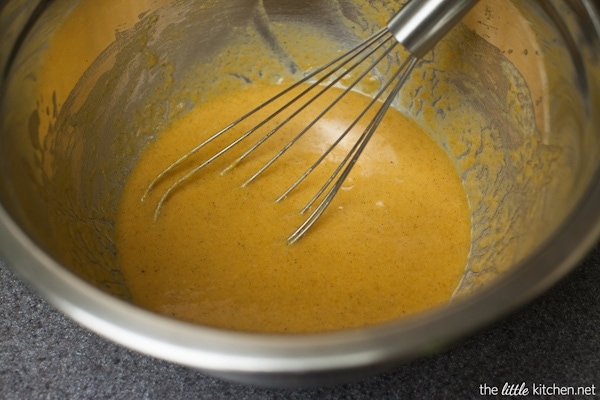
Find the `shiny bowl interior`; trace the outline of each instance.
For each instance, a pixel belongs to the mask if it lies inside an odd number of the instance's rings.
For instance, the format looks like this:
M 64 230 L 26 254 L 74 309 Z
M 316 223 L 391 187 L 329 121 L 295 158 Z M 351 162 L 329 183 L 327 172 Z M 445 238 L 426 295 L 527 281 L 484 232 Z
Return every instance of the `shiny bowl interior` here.
M 76 0 L 30 2 L 10 0 L 0 7 L 0 30 L 5 38 L 0 46 L 0 176 L 0 248 L 17 271 L 71 318 L 116 342 L 145 353 L 237 381 L 282 386 L 302 386 L 347 381 L 433 351 L 495 319 L 543 291 L 571 269 L 597 239 L 600 231 L 600 92 L 600 18 L 591 1 L 535 1 L 484 0 L 421 62 L 415 73 L 422 78 L 409 81 L 394 106 L 414 118 L 436 139 L 454 162 L 468 192 L 473 224 L 471 251 L 463 278 L 450 304 L 419 315 L 368 328 L 312 335 L 264 335 L 224 331 L 169 319 L 134 306 L 120 273 L 114 241 L 114 223 L 122 186 L 139 155 L 164 126 L 213 93 L 233 89 L 261 80 L 291 82 L 305 71 L 354 44 L 387 21 L 400 4 L 352 1 L 111 1 L 102 3 Z M 82 25 L 81 37 L 60 40 L 61 27 L 74 21 Z M 243 54 L 261 53 L 261 63 L 257 66 Z M 49 62 L 61 73 L 44 72 Z

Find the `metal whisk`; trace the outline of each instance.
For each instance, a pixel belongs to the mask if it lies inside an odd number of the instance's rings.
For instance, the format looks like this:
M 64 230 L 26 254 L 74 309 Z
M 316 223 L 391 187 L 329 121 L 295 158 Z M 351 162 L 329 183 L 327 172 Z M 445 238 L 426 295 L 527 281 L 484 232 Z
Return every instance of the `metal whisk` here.
M 230 169 L 246 158 L 283 126 L 329 89 L 336 85 L 353 70 L 361 71 L 353 81 L 303 129 L 242 185 L 247 186 L 268 168 L 330 110 L 343 97 L 354 88 L 388 56 L 397 45 L 401 44 L 410 55 L 380 87 L 367 106 L 350 125 L 327 149 L 276 201 L 281 201 L 309 175 L 342 140 L 375 103 L 381 104 L 375 115 L 353 146 L 326 181 L 301 211 L 302 214 L 317 204 L 302 225 L 287 238 L 289 245 L 301 238 L 323 213 L 339 190 L 371 138 L 417 62 L 470 10 L 477 0 L 411 0 L 397 13 L 385 27 L 351 50 L 310 73 L 302 79 L 223 128 L 198 145 L 166 168 L 149 184 L 142 198 L 144 201 L 159 181 L 197 152 L 248 118 L 303 84 L 310 85 L 263 120 L 191 170 L 168 187 L 160 199 L 155 209 L 154 218 L 158 219 L 161 209 L 174 190 L 207 165 L 230 150 L 285 110 L 292 109 L 291 114 L 266 133 L 231 164 L 226 170 Z

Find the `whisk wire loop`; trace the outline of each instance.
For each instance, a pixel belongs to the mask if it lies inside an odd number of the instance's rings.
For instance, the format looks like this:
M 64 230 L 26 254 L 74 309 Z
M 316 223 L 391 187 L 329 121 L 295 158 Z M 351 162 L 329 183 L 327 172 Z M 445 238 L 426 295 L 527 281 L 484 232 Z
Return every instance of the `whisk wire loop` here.
M 300 227 L 287 238 L 287 243 L 292 244 L 301 238 L 314 224 L 319 218 L 330 204 L 348 176 L 381 122 L 384 116 L 396 97 L 416 64 L 417 58 L 410 56 L 380 90 L 376 95 L 376 99 L 372 100 L 368 107 L 371 107 L 375 102 L 394 81 L 397 80 L 393 88 L 384 101 L 376 114 L 353 147 L 328 180 L 302 211 L 306 210 L 317 200 L 339 173 L 342 168 L 344 168 L 341 174 L 317 206 Z M 356 119 L 361 119 L 361 115 Z
M 371 35 L 368 39 L 324 65 L 307 74 L 301 79 L 240 117 L 206 139 L 161 171 L 150 183 L 142 196 L 141 200 L 144 201 L 157 184 L 171 172 L 205 147 L 241 123 L 300 86 L 308 82 L 320 74 L 331 69 L 307 88 L 273 113 L 218 152 L 197 166 L 180 178 L 167 188 L 157 204 L 154 214 L 154 220 L 156 221 L 165 202 L 174 190 L 210 163 L 224 154 L 292 105 L 315 87 L 333 75 L 344 65 L 356 58 L 364 51 L 390 33 L 385 27 Z M 235 162 L 225 170 L 235 166 Z
M 398 91 L 414 67 L 414 63 L 411 63 L 412 58 L 408 58 L 397 70 L 393 76 L 387 81 L 373 97 L 369 103 L 348 127 L 344 133 L 331 145 L 316 162 L 321 162 L 323 158 L 337 146 L 344 136 L 348 134 L 381 97 L 389 87 L 404 71 L 404 75 L 400 79 Z M 323 193 L 356 152 L 368 132 L 371 130 L 375 131 L 379 124 L 377 117 L 380 113 L 382 117 L 390 106 L 382 106 L 378 114 L 368 124 L 363 133 L 326 181 L 322 186 L 300 212 L 302 214 L 306 212 L 316 201 Z
M 328 90 L 337 85 L 356 68 L 360 65 L 365 69 L 328 105 L 247 180 L 241 186 L 250 184 L 275 162 L 362 80 L 370 73 L 376 74 L 377 66 L 399 42 L 410 55 L 394 73 L 385 81 L 366 107 L 317 159 L 275 202 L 283 200 L 333 151 L 376 103 L 382 104 L 353 145 L 316 193 L 301 211 L 303 213 L 316 206 L 301 225 L 286 239 L 289 244 L 295 243 L 310 229 L 328 207 L 348 176 L 414 68 L 418 60 L 469 11 L 478 0 L 410 0 L 389 22 L 386 27 L 376 32 L 364 41 L 345 53 L 307 74 L 301 79 L 207 138 L 160 172 L 147 187 L 142 197 L 143 202 L 155 186 L 202 149 L 249 118 L 279 100 L 284 104 L 217 152 L 179 178 L 165 190 L 155 208 L 154 219 L 157 220 L 165 202 L 178 187 L 207 165 L 242 142 L 272 120 L 275 125 L 239 156 L 222 173 L 236 166 L 301 112 L 320 97 Z M 294 109 L 278 123 L 273 120 L 294 105 L 299 108 Z M 294 95 L 296 88 L 301 93 Z M 288 94 L 291 100 L 284 100 Z M 375 59 L 369 64 L 365 61 Z M 302 89 L 304 83 L 307 87 Z
M 307 177 L 341 142 L 351 131 L 372 107 L 378 101 L 382 94 L 386 91 L 393 81 L 408 63 L 408 59 L 400 67 L 392 78 L 387 81 L 373 97 L 369 103 L 346 129 L 320 156 L 285 192 L 277 198 L 276 202 L 281 201 Z M 316 194 L 306 205 L 300 212 L 302 214 L 311 207 L 313 203 L 317 200 L 326 188 L 337 175 L 352 153 L 352 149 L 341 163 L 340 163 L 320 190 Z M 376 64 L 398 43 L 394 43 L 387 52 L 372 64 Z M 349 88 L 340 95 L 334 102 L 338 101 L 352 88 Z M 365 76 L 360 76 L 357 81 L 363 78 Z
M 302 137 L 307 132 L 325 116 L 344 97 L 369 73 L 378 65 L 380 61 L 388 55 L 398 43 L 390 36 L 382 42 L 376 48 L 369 52 L 346 70 L 346 74 L 352 71 L 366 60 L 389 41 L 391 41 L 391 45 L 387 47 L 381 55 L 380 55 L 349 84 L 343 90 L 338 96 L 315 117 L 295 136 L 289 141 L 264 165 L 246 181 L 242 185 L 243 188 L 253 181 L 278 159 Z M 323 88 L 285 120 L 261 139 L 245 153 L 232 164 L 232 166 L 246 157 L 255 149 L 280 128 L 294 117 L 298 115 L 322 95 L 345 77 L 341 74 Z M 336 144 L 344 138 L 358 120 L 357 120 L 337 139 Z M 276 202 L 280 201 L 284 196 L 280 196 Z M 325 157 L 319 157 L 321 161 Z M 330 152 L 327 150 L 325 156 Z
M 282 111 L 299 101 L 314 88 L 321 87 L 321 89 L 312 97 L 307 100 L 270 131 L 261 138 L 229 166 L 224 170 L 227 171 L 242 161 L 262 144 L 277 132 L 285 125 L 305 110 L 319 98 L 342 80 L 346 74 L 348 74 L 354 70 L 384 45 L 387 41 L 383 41 L 364 55 L 345 70 L 344 73 L 337 76 L 330 82 L 322 86 L 319 85 L 333 74 L 329 74 L 313 83 L 305 90 L 270 116 L 278 115 Z M 372 69 L 373 69 L 382 58 L 390 52 L 393 47 L 392 45 L 388 50 L 375 61 L 356 79 L 343 91 L 341 95 L 328 106 L 316 117 L 308 124 L 269 162 L 242 185 L 244 188 L 255 179 L 270 165 L 289 148 L 313 126 L 343 97 Z M 386 40 L 392 41 L 397 44 L 391 35 Z M 357 56 L 361 53 L 356 53 Z

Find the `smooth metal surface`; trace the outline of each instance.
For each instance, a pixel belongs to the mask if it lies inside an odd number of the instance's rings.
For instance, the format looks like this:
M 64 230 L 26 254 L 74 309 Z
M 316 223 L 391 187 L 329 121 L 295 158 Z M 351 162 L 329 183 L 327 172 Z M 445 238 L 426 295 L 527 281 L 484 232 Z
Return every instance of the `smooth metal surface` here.
M 411 0 L 393 17 L 387 25 L 388 29 L 392 32 L 397 40 L 412 54 L 418 58 L 422 58 L 452 27 L 458 23 L 479 0 Z

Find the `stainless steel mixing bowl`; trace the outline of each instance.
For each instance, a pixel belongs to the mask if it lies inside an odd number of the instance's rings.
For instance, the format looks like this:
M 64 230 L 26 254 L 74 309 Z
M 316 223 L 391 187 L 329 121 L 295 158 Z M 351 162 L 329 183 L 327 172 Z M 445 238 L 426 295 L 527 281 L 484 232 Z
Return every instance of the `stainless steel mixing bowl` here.
M 451 303 L 425 313 L 368 328 L 309 335 L 269 335 L 232 332 L 184 323 L 142 309 L 133 304 L 118 268 L 118 250 L 114 243 L 114 221 L 122 186 L 136 159 L 167 123 L 202 101 L 207 93 L 246 85 L 255 80 L 288 81 L 379 27 L 401 5 L 370 1 L 282 1 L 58 0 L 34 1 L 11 0 L 0 2 L 0 175 L 0 247 L 14 269 L 60 310 L 91 330 L 132 349 L 236 381 L 278 386 L 303 386 L 343 382 L 381 371 L 405 360 L 431 353 L 505 314 L 547 289 L 570 270 L 597 240 L 600 229 L 600 17 L 593 0 L 535 1 L 483 0 L 422 63 L 394 106 L 421 122 L 454 161 L 468 192 L 472 212 L 473 236 L 469 261 L 462 281 Z

